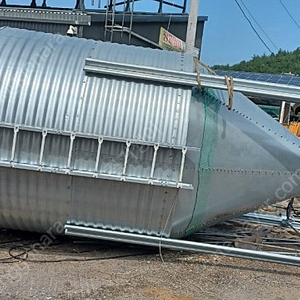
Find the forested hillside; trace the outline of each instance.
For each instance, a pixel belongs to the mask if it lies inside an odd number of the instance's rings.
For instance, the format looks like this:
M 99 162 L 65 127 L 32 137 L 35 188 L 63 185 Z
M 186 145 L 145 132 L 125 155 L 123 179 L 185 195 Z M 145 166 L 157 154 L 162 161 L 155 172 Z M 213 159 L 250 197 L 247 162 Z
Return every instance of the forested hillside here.
M 249 72 L 270 73 L 275 74 L 290 73 L 300 75 L 300 47 L 294 51 L 289 52 L 289 51 L 280 50 L 277 54 L 258 56 L 255 55 L 250 61 L 243 61 L 237 64 L 231 66 L 227 65 L 216 65 L 211 68 L 218 70 L 226 70 L 245 71 Z

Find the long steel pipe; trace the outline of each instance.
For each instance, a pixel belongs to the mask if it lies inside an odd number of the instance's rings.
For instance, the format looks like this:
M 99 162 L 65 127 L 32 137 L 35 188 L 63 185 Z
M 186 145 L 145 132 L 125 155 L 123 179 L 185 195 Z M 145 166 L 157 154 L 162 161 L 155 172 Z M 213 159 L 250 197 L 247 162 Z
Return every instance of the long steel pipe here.
M 263 261 L 277 263 L 296 266 L 300 266 L 300 257 L 284 255 L 276 253 L 270 253 L 266 252 L 235 248 L 190 241 L 141 235 L 129 233 L 98 229 L 86 227 L 70 225 L 65 225 L 65 234 L 71 236 L 99 239 L 107 240 L 117 242 L 123 242 L 147 246 L 151 246 L 165 248 L 173 250 L 191 251 L 210 254 L 214 254 Z
M 178 85 L 191 86 L 197 86 L 198 82 L 197 83 L 196 73 L 181 72 L 177 71 L 161 69 L 153 67 L 147 67 L 128 64 L 103 61 L 95 59 L 87 58 L 84 69 L 86 72 L 110 75 L 121 77 L 140 79 L 148 81 L 161 82 Z M 262 97 L 269 99 L 300 103 L 300 87 L 254 81 L 234 78 L 234 91 L 243 93 L 248 96 L 255 96 Z M 204 87 L 225 90 L 228 88 L 224 77 L 215 75 L 201 74 L 201 86 Z

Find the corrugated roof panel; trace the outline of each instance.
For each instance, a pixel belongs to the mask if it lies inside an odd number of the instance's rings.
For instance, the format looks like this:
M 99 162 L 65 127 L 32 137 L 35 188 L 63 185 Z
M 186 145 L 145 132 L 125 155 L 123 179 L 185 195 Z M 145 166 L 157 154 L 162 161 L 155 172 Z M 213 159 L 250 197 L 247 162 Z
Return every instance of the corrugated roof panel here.
M 55 23 L 66 24 L 71 25 L 69 24 L 80 25 L 91 25 L 91 16 L 81 11 L 56 10 L 51 9 L 51 10 L 46 9 L 42 8 L 20 8 L 4 7 L 0 7 L 0 20 L 25 20 L 29 21 L 29 22 L 33 20 L 37 21 Z
M 68 221 L 76 224 L 118 230 L 166 236 L 170 235 L 171 226 L 172 208 L 176 199 L 176 189 L 157 187 L 103 180 L 92 179 L 54 174 L 3 168 L 0 167 L 0 208 L 1 227 L 45 232 L 59 221 L 61 227 Z M 55 197 L 53 197 L 55 187 Z
M 5 96 L 3 100 L 0 104 L 0 120 L 7 123 L 13 123 L 40 127 L 55 128 L 58 130 L 74 130 L 79 106 L 83 83 L 84 73 L 82 70 L 84 65 L 85 59 L 91 51 L 94 44 L 94 41 L 82 40 L 79 44 L 77 39 L 48 34 L 38 33 L 14 29 L 6 28 L 1 31 L 0 51 L 2 59 L 0 79 L 2 83 L 0 90 L 0 94 Z
M 47 23 L 33 22 L 20 21 L 4 20 L 0 20 L 0 27 L 4 26 L 16 28 L 38 31 L 56 34 L 61 34 L 65 35 L 68 29 L 70 24 Z
M 0 52 L 3 59 L 0 77 L 1 82 L 0 93 L 5 96 L 0 105 L 0 121 L 13 124 L 21 124 L 34 127 L 53 128 L 64 131 L 77 131 L 102 135 L 121 137 L 179 145 L 185 144 L 188 123 L 187 116 L 189 109 L 189 101 L 191 92 L 177 87 L 164 86 L 111 78 L 87 77 L 83 70 L 86 57 L 143 65 L 183 71 L 191 71 L 193 64 L 191 60 L 179 53 L 173 53 L 150 49 L 64 37 L 57 35 L 42 34 L 21 30 L 6 28 L 2 32 L 1 37 Z
M 23 170 L 19 170 L 0 167 L 0 211 L 1 227 L 34 231 L 46 231 L 58 221 L 66 222 L 70 211 L 71 197 L 71 189 L 66 189 L 67 186 L 71 187 L 72 177 L 55 174 L 35 172 L 30 172 Z M 52 197 L 55 190 L 55 198 Z
M 139 140 L 161 143 L 165 143 L 177 145 L 185 145 L 188 125 L 188 115 L 191 91 L 178 88 L 150 84 L 138 83 L 131 81 L 127 81 L 95 77 L 89 77 L 87 80 L 86 92 L 83 104 L 80 123 L 78 129 L 81 132 Z
M 177 190 L 165 187 L 161 188 L 148 185 L 141 185 L 111 181 L 86 180 L 85 178 L 76 177 L 73 181 L 72 198 L 72 212 L 69 217 L 70 223 L 80 225 L 109 229 L 157 235 L 169 236 L 172 216 L 174 210 L 172 207 L 176 202 L 176 196 Z M 82 198 L 85 200 L 83 204 Z

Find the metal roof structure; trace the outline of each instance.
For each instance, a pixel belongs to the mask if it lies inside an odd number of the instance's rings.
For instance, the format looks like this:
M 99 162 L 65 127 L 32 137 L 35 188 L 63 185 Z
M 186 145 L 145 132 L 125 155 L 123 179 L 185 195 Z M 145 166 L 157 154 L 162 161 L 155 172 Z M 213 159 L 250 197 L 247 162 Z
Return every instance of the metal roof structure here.
M 134 1 L 139 2 L 142 0 L 127 0 L 121 1 L 109 0 L 104 2 L 104 3 L 100 0 L 96 1 L 92 0 L 91 1 L 83 0 L 76 0 L 76 4 L 74 0 L 74 9 L 85 10 L 88 1 L 96 9 L 100 9 L 102 8 L 110 10 L 117 9 L 121 8 L 121 10 L 130 11 L 134 5 Z M 172 7 L 176 9 L 179 9 L 181 13 L 186 13 L 187 0 L 179 0 L 172 2 L 167 1 L 163 0 L 154 0 L 157 4 L 158 9 L 157 13 L 162 13 L 165 7 Z M 52 7 L 48 5 L 47 0 L 43 0 L 40 7 L 36 0 L 24 0 L 24 5 L 12 5 L 10 0 L 1 0 L 0 6 L 15 6 L 15 7 L 19 6 L 37 8 L 35 7 L 50 8 Z M 60 1 L 63 3 L 65 1 Z
M 225 75 L 234 77 L 234 78 L 250 80 L 255 81 L 263 81 L 261 82 L 280 84 L 295 86 L 300 86 L 300 76 L 296 75 L 288 74 L 271 74 L 261 73 L 243 72 L 239 71 L 221 70 L 215 70 L 216 74 L 221 76 L 225 76 Z
M 39 7 L 22 6 L 9 6 L 9 0 L 7 4 L 0 6 L 0 27 L 7 26 L 17 28 L 39 31 L 50 33 L 58 33 L 62 35 L 67 35 L 71 28 L 75 36 L 91 39 L 148 47 L 156 49 L 162 49 L 159 44 L 161 27 L 167 29 L 173 34 L 181 40 L 185 40 L 188 18 L 188 14 L 184 13 L 163 13 L 143 12 L 132 10 L 110 10 L 104 7 L 100 9 L 86 10 L 87 9 L 54 8 L 46 6 Z M 196 41 L 195 42 L 195 47 L 201 50 L 203 28 L 207 17 L 198 17 Z
M 159 44 L 161 27 L 165 28 L 174 35 L 183 41 L 185 40 L 188 20 L 188 15 L 186 12 L 186 0 L 179 0 L 172 3 L 168 1 L 156 0 L 152 1 L 153 7 L 147 11 L 142 11 L 138 8 L 141 1 L 125 0 L 127 1 L 91 1 L 92 9 L 86 9 L 87 1 L 81 0 L 77 0 L 73 7 L 67 6 L 67 1 L 62 1 L 61 7 L 51 7 L 47 1 L 40 3 L 36 1 L 23 1 L 24 5 L 12 5 L 11 1 L 2 0 L 0 4 L 0 27 L 5 26 L 51 33 L 58 33 L 64 35 L 70 34 L 90 39 L 107 41 L 153 48 L 158 49 L 162 49 Z M 198 17 L 195 47 L 201 51 L 203 28 L 207 17 Z M 173 7 L 172 13 L 165 13 L 165 7 Z M 153 12 L 154 7 L 157 7 L 157 12 Z

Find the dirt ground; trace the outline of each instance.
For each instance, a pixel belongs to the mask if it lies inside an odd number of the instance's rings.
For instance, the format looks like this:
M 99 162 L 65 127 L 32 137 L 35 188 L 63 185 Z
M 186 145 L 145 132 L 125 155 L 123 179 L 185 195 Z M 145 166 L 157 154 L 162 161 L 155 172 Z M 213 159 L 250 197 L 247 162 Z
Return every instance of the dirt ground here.
M 213 299 L 266 299 L 278 300 L 285 299 L 300 300 L 300 268 L 213 255 L 205 255 L 183 252 L 163 251 L 163 261 L 158 253 L 158 249 L 97 241 L 82 241 L 70 238 L 54 238 L 47 247 L 31 247 L 41 240 L 41 235 L 12 231 L 0 230 L 0 299 L 85 299 L 176 300 Z

